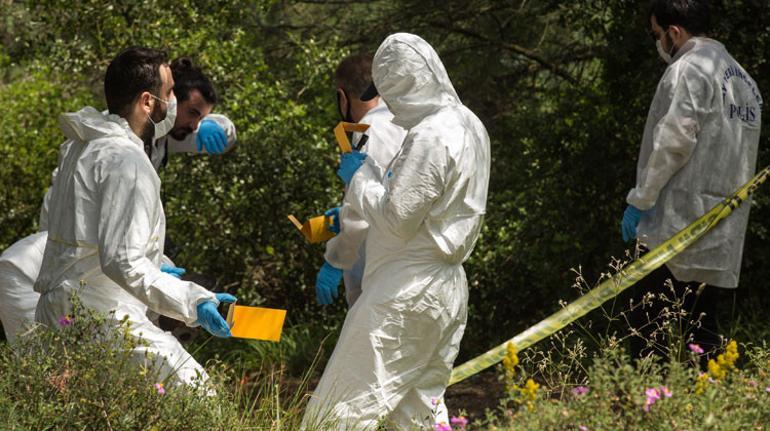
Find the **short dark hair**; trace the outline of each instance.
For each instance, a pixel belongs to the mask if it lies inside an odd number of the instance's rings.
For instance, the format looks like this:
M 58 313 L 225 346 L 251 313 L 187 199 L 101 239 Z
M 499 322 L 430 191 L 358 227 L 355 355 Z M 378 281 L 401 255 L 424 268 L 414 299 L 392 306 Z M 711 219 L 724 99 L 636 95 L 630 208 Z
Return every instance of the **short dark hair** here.
M 175 83 L 174 88 L 174 92 L 178 102 L 180 103 L 189 99 L 189 94 L 191 90 L 198 90 L 206 102 L 213 105 L 217 103 L 218 99 L 217 94 L 210 79 L 202 72 L 201 68 L 194 64 L 190 57 L 180 57 L 172 61 L 170 67 Z
M 650 17 L 654 16 L 658 24 L 664 29 L 672 25 L 680 26 L 693 35 L 702 35 L 708 32 L 710 28 L 710 9 L 708 0 L 654 0 L 650 1 L 649 14 Z
M 361 94 L 369 87 L 372 82 L 372 55 L 363 53 L 348 56 L 344 58 L 337 68 L 335 74 L 336 85 L 340 87 L 351 97 L 360 98 Z
M 167 56 L 165 52 L 154 49 L 142 47 L 129 47 L 120 52 L 110 63 L 107 69 L 104 82 L 105 96 L 109 112 L 125 117 L 136 99 L 141 93 L 147 91 L 159 97 L 162 85 L 160 66 L 167 63 Z

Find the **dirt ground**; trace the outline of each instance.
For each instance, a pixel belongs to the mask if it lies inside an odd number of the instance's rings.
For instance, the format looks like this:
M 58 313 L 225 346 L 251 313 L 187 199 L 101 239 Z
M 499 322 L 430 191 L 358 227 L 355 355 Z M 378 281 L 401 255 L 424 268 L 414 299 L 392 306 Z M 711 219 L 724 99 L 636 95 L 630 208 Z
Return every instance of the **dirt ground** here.
M 487 370 L 447 388 L 446 397 L 446 403 L 449 409 L 450 416 L 457 415 L 464 410 L 469 420 L 485 417 L 485 409 L 493 410 L 497 407 L 499 399 L 504 395 L 504 383 L 498 380 L 498 375 L 492 370 Z

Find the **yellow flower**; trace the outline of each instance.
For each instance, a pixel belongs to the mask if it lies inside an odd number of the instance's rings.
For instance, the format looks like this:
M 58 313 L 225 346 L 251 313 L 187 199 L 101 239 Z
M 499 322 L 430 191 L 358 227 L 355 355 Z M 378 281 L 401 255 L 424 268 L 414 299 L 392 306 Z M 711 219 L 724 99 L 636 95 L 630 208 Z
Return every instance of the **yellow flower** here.
M 538 390 L 540 385 L 532 380 L 533 379 L 528 379 L 526 382 L 524 387 L 519 389 L 523 397 L 527 399 L 530 403 L 536 399 Z
M 696 380 L 695 389 L 695 393 L 698 395 L 702 394 L 705 390 L 708 385 L 709 381 L 709 374 L 705 373 L 701 373 L 697 378 Z M 690 410 L 693 406 L 689 406 Z
M 725 379 L 728 371 L 735 368 L 735 363 L 740 356 L 738 352 L 737 344 L 734 340 L 730 340 L 726 348 L 725 353 L 718 355 L 716 361 L 714 359 L 710 359 L 708 363 L 708 372 L 711 377 L 717 380 Z
M 516 349 L 513 343 L 508 343 L 506 347 L 506 354 L 502 361 L 507 374 L 511 377 L 515 376 L 516 372 L 515 368 L 519 365 L 519 360 Z

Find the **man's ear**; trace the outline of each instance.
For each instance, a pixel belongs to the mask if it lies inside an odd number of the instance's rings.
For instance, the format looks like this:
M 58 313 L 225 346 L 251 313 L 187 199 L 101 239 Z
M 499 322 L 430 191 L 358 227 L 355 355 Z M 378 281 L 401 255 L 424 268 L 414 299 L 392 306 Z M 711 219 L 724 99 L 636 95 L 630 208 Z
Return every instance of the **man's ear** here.
M 155 101 L 153 97 L 151 96 L 150 92 L 144 91 L 139 96 L 139 101 L 141 106 L 149 116 L 151 114 L 154 106 Z
M 348 110 L 349 101 L 345 92 L 342 88 L 338 87 L 336 91 L 337 91 L 337 95 L 338 105 L 340 112 L 340 116 L 345 116 Z

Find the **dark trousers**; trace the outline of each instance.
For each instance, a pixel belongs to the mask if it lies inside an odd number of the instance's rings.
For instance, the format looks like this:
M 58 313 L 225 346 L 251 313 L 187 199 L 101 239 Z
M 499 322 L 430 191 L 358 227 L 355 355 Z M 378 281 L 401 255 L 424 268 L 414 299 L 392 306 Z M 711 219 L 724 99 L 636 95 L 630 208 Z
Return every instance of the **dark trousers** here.
M 693 343 L 698 345 L 707 353 L 714 351 L 720 346 L 717 318 L 720 288 L 693 282 L 684 283 L 676 280 L 667 267 L 663 266 L 638 282 L 633 288 L 634 305 L 630 315 L 629 322 L 632 328 L 631 341 L 631 358 L 639 358 L 652 353 L 662 359 L 672 356 L 682 359 L 681 353 L 687 350 L 686 344 Z M 673 345 L 672 336 L 683 344 Z

